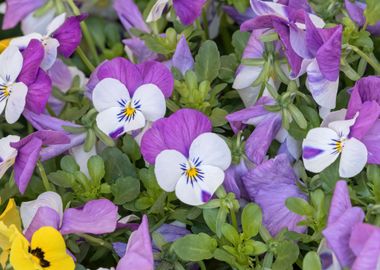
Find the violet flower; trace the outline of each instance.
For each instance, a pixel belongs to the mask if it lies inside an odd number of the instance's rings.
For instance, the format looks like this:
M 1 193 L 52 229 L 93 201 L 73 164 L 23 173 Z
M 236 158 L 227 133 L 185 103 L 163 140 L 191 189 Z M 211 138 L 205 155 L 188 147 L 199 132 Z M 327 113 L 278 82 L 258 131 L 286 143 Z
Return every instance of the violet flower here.
M 117 266 L 116 270 L 135 269 L 154 270 L 154 264 L 152 246 L 150 237 L 148 220 L 146 216 L 143 216 L 142 222 L 138 229 L 132 233 L 129 239 L 125 255 L 121 258 Z
M 17 186 L 22 194 L 24 193 L 26 189 L 34 171 L 36 165 L 41 156 L 42 147 L 48 145 L 64 144 L 68 144 L 70 140 L 63 132 L 53 131 L 37 131 L 24 138 L 17 142 L 11 142 L 10 145 L 17 150 L 17 154 L 14 165 L 14 178 Z
M 51 226 L 58 230 L 63 234 L 83 233 L 100 234 L 109 233 L 113 232 L 116 228 L 118 216 L 118 208 L 110 201 L 106 199 L 100 199 L 89 201 L 79 208 L 68 208 L 63 211 L 62 200 L 59 194 L 49 191 L 39 195 L 36 200 L 21 203 L 20 213 L 24 229 L 24 234 L 29 240 L 35 231 L 44 226 Z
M 223 11 L 234 20 L 237 24 L 241 25 L 244 22 L 248 20 L 253 18 L 255 15 L 252 9 L 250 8 L 248 8 L 244 14 L 241 13 L 237 10 L 234 7 L 225 5 L 224 7 L 223 5 Z
M 229 168 L 225 171 L 225 178 L 223 184 L 224 187 L 227 192 L 233 192 L 235 195 L 237 199 L 247 199 L 248 201 L 249 197 L 248 192 L 247 192 L 243 182 L 243 178 L 249 171 L 249 169 L 246 164 L 250 162 L 246 161 L 242 158 L 238 164 L 231 164 Z
M 15 123 L 19 118 L 25 108 L 37 113 L 41 113 L 44 109 L 51 92 L 51 80 L 43 70 L 39 68 L 43 57 L 43 46 L 37 41 L 31 41 L 25 50 L 21 53 L 17 47 L 9 46 L 0 56 L 0 65 L 8 68 L 0 70 L 0 114 L 5 110 L 5 117 L 8 123 Z
M 305 232 L 306 227 L 297 225 L 304 218 L 292 212 L 286 207 L 285 203 L 288 198 L 293 197 L 306 198 L 306 196 L 301 192 L 297 186 L 298 178 L 291 165 L 288 158 L 284 153 L 274 158 L 266 161 L 259 165 L 255 168 L 250 170 L 242 179 L 251 200 L 257 203 L 263 211 L 263 223 L 270 233 L 274 236 L 284 228 L 301 233 Z
M 71 56 L 79 45 L 81 41 L 82 37 L 80 22 L 86 18 L 86 15 L 76 16 L 66 18 L 66 14 L 64 13 L 57 17 L 47 26 L 46 33 L 43 35 L 39 33 L 32 33 L 22 37 L 12 39 L 10 45 L 16 46 L 22 49 L 26 47 L 30 41 L 35 39 L 41 42 L 44 46 L 45 54 L 41 66 L 44 70 L 50 69 L 55 62 L 57 58 L 58 53 L 67 58 Z
M 185 37 L 186 36 L 182 35 L 178 43 L 171 62 L 172 66 L 178 69 L 182 74 L 183 75 L 185 75 L 188 70 L 192 70 L 194 66 L 194 59 L 191 52 Z
M 364 15 L 364 11 L 366 7 L 366 3 L 355 0 L 356 1 L 345 0 L 345 6 L 348 13 L 348 14 L 353 21 L 360 27 L 364 26 L 366 20 Z M 380 36 L 380 21 L 379 21 L 374 25 L 368 25 L 366 29 L 368 31 L 374 35 L 378 36 L 379 34 Z
M 231 153 L 226 143 L 217 135 L 211 132 L 211 122 L 205 115 L 198 111 L 191 109 L 181 109 L 176 112 L 167 118 L 161 119 L 153 123 L 152 127 L 144 134 L 141 144 L 141 151 L 145 160 L 151 164 L 155 164 L 155 173 L 158 183 L 162 189 L 168 192 L 175 191 L 177 198 L 187 204 L 194 205 L 200 205 L 205 203 L 210 200 L 215 191 L 223 182 L 225 176 L 224 171 L 230 166 L 231 160 Z
M 99 112 L 96 119 L 97 125 L 101 130 L 112 138 L 116 138 L 127 132 L 138 130 L 145 127 L 147 123 L 155 121 L 163 117 L 166 111 L 166 104 L 165 99 L 172 95 L 174 80 L 172 74 L 163 64 L 153 61 L 135 65 L 123 58 L 116 58 L 112 60 L 104 62 L 94 73 L 91 77 L 88 86 L 91 93 L 95 109 Z M 91 89 L 92 85 L 95 88 Z

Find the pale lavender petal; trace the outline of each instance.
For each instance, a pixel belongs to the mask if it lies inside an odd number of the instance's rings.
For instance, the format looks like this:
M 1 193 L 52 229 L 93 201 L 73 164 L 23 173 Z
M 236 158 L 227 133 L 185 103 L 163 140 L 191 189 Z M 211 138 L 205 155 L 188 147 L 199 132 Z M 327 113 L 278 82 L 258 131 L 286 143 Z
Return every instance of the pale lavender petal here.
M 40 41 L 33 39 L 35 40 L 31 40 L 27 47 L 22 51 L 23 59 L 23 66 L 21 71 L 17 79 L 20 82 L 22 82 L 28 86 L 33 83 L 34 83 L 37 77 L 39 70 L 41 64 L 44 57 L 44 49 Z
M 331 225 L 337 221 L 344 213 L 344 212 L 352 207 L 351 203 L 348 189 L 346 181 L 342 180 L 341 180 L 336 183 L 335 188 L 330 207 L 328 219 L 328 226 Z
M 115 0 L 113 4 L 114 9 L 118 15 L 119 18 L 125 29 L 128 31 L 132 28 L 135 28 L 147 33 L 150 33 L 150 30 L 146 24 L 142 15 L 139 9 L 136 5 L 133 0 Z
M 3 30 L 12 28 L 14 27 L 22 20 L 28 15 L 39 8 L 44 5 L 47 0 L 32 0 L 34 1 L 26 0 L 6 0 L 6 10 L 2 26 Z
M 359 255 L 362 251 L 366 243 L 371 237 L 373 233 L 378 232 L 380 231 L 380 228 L 372 225 L 371 224 L 359 223 L 353 227 L 349 243 L 350 247 L 356 256 L 360 256 Z
M 73 79 L 70 71 L 68 67 L 61 59 L 57 59 L 53 65 L 48 71 L 48 74 L 52 81 L 53 86 L 57 87 L 58 88 L 64 92 L 71 88 L 72 83 L 72 79 Z
M 110 201 L 106 199 L 100 199 L 87 202 L 82 208 L 70 208 L 65 210 L 61 230 L 61 234 L 82 233 L 101 234 L 105 233 L 109 233 L 113 232 L 116 228 L 117 221 L 118 217 L 118 210 L 117 206 Z
M 144 216 L 141 224 L 138 230 L 132 233 L 129 239 L 127 249 L 125 254 L 123 258 L 119 262 L 117 266 L 116 270 L 135 269 L 154 270 L 154 264 L 152 248 L 149 230 L 149 226 L 148 221 L 146 216 Z
M 59 131 L 65 131 L 63 127 L 65 126 L 74 127 L 81 127 L 81 126 L 68 121 L 62 120 L 58 118 L 53 117 L 49 115 L 43 114 L 37 114 L 27 110 L 25 110 L 23 115 L 32 125 L 34 128 L 40 131 L 48 130 Z
M 80 134 L 69 134 L 68 136 L 70 140 L 70 142 L 66 144 L 60 144 L 52 145 L 42 148 L 40 155 L 41 161 L 49 160 L 50 159 L 62 154 L 76 146 L 82 145 L 85 141 L 86 135 L 86 133 L 82 133 Z
M 58 230 L 60 225 L 60 217 L 58 213 L 53 209 L 49 207 L 39 207 L 32 221 L 28 227 L 24 234 L 26 238 L 30 240 L 35 231 L 36 231 L 40 228 L 46 226 L 52 227 Z
M 188 25 L 193 23 L 201 14 L 204 3 L 205 4 L 206 0 L 194 0 L 190 1 L 186 0 L 173 0 L 173 6 L 176 13 L 180 19 L 183 24 Z
M 144 134 L 141 144 L 141 152 L 145 160 L 151 164 L 155 163 L 156 156 L 162 151 L 166 149 L 172 149 L 181 152 L 183 155 L 188 156 L 189 148 L 194 139 L 203 133 L 210 132 L 212 128 L 211 122 L 206 115 L 196 110 L 190 109 L 181 109 L 176 112 L 167 118 L 161 119 L 153 123 L 152 127 Z
M 248 199 L 249 197 L 245 187 L 243 183 L 243 177 L 248 173 L 248 169 L 246 165 L 244 160 L 242 159 L 239 164 L 232 164 L 225 172 L 225 178 L 223 184 L 227 192 L 233 192 L 235 195 L 237 199 L 244 198 L 244 199 Z
M 243 178 L 246 188 L 251 200 L 257 203 L 263 209 L 263 223 L 272 235 L 274 236 L 284 228 L 301 233 L 305 231 L 305 227 L 296 225 L 304 218 L 292 212 L 286 207 L 285 203 L 288 198 L 293 197 L 306 198 L 304 194 L 302 194 L 297 186 L 298 179 L 286 155 L 282 154 L 275 158 L 264 162 L 252 170 Z
M 113 248 L 115 252 L 116 252 L 119 257 L 123 257 L 124 256 L 126 252 L 127 244 L 122 242 L 115 242 L 113 243 L 112 244 Z
M 132 53 L 132 55 L 138 64 L 146 61 L 156 60 L 158 57 L 157 53 L 156 53 L 152 51 L 145 45 L 145 41 L 137 37 L 131 37 L 133 38 L 123 40 L 123 42 L 126 46 L 126 48 L 127 54 Z
M 367 149 L 368 153 L 368 160 L 367 162 L 371 164 L 379 164 L 380 166 L 380 120 L 377 120 L 373 127 L 371 128 L 367 134 L 363 137 L 361 141 L 364 143 Z
M 245 21 L 250 19 L 254 17 L 254 14 L 252 9 L 250 8 L 248 8 L 246 12 L 243 14 L 239 13 L 234 7 L 230 6 L 223 6 L 223 9 L 225 13 L 233 19 L 236 23 L 240 25 L 241 24 Z
M 88 15 L 81 15 L 79 16 L 74 16 L 67 18 L 63 24 L 52 34 L 52 37 L 58 40 L 59 42 L 58 52 L 62 55 L 67 58 L 71 56 L 79 45 L 81 41 L 82 37 L 82 33 L 81 29 L 80 24 Z
M 365 243 L 365 244 L 361 252 L 356 259 L 351 269 L 354 270 L 370 270 L 377 269 L 379 260 L 380 250 L 380 233 L 377 229 L 371 236 Z
M 365 21 L 364 13 L 365 5 L 364 3 L 356 2 L 358 1 L 352 2 L 349 0 L 345 0 L 345 6 L 348 13 L 352 20 L 354 21 L 360 26 L 364 25 Z
M 162 236 L 167 243 L 170 243 L 175 241 L 180 238 L 181 238 L 186 235 L 192 233 L 184 227 L 179 226 L 172 224 L 163 224 L 163 225 L 159 227 L 156 231 L 157 232 Z
M 186 72 L 186 71 L 190 70 L 193 68 L 194 64 L 194 60 L 187 42 L 185 37 L 186 36 L 182 35 L 172 59 L 172 63 L 173 67 L 177 68 L 184 76 Z

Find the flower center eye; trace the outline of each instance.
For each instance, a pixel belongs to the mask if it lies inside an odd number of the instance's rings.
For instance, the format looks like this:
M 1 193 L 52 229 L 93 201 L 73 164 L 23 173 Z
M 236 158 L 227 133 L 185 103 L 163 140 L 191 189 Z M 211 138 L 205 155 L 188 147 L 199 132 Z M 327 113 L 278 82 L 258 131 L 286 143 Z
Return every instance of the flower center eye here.
M 191 178 L 196 178 L 198 174 L 198 172 L 197 168 L 193 167 L 192 167 L 190 168 L 186 171 L 186 173 L 187 177 L 193 179 Z
M 339 140 L 334 140 L 334 141 L 331 145 L 335 148 L 333 148 L 336 154 L 337 153 L 341 153 L 343 150 L 345 142 L 347 139 L 343 137 Z
M 11 95 L 11 91 L 9 87 L 10 86 L 0 85 L 0 101 L 2 101 L 8 97 L 9 97 L 10 93 Z
M 125 122 L 129 122 L 135 118 L 137 112 L 141 107 L 138 100 L 136 101 L 131 101 L 121 100 L 118 102 L 122 108 L 120 113 L 117 114 L 118 120 L 120 122 L 124 120 Z
M 183 172 L 182 174 L 186 176 L 186 179 L 187 183 L 191 183 L 192 186 L 194 183 L 195 182 L 204 180 L 204 172 L 198 167 L 200 166 L 202 162 L 198 158 L 191 160 L 186 163 L 184 163 L 180 164 L 180 167 Z
M 134 116 L 135 112 L 136 114 L 136 109 L 131 106 L 131 104 L 130 102 L 126 108 L 125 107 L 124 113 L 127 117 L 131 117 Z
M 41 250 L 43 249 L 36 247 L 38 248 L 36 248 L 32 250 L 29 246 L 29 253 L 33 255 L 33 259 L 35 259 L 39 265 L 43 268 L 46 268 L 50 266 L 50 262 L 46 260 L 45 259 L 45 252 Z

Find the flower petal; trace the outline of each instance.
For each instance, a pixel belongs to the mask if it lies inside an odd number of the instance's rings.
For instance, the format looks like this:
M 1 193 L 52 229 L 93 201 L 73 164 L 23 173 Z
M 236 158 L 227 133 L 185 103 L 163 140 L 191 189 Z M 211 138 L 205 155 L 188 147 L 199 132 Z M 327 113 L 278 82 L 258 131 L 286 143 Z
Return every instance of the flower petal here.
M 122 107 L 112 107 L 110 108 L 102 111 L 97 115 L 96 120 L 97 125 L 99 128 L 101 130 L 108 135 L 113 138 L 116 138 L 120 136 L 126 132 L 124 128 L 124 122 L 118 120 L 118 114 L 122 111 Z
M 157 156 L 154 169 L 158 184 L 159 184 L 162 189 L 168 192 L 174 191 L 176 185 L 179 180 L 184 172 L 181 168 L 181 164 L 187 164 L 187 159 L 179 152 L 175 150 L 164 150 Z
M 113 232 L 116 228 L 117 221 L 118 217 L 118 210 L 117 206 L 110 201 L 106 199 L 100 199 L 87 202 L 82 208 L 72 208 L 66 209 L 63 216 L 63 220 L 61 230 L 61 234 L 80 233 L 87 233 L 98 234 L 109 233 Z
M 216 167 L 212 166 L 204 165 L 200 165 L 199 169 L 203 174 L 203 179 L 195 181 L 187 180 L 186 175 L 182 175 L 175 188 L 175 192 L 178 199 L 187 204 L 196 206 L 204 204 L 209 201 L 216 190 L 223 182 L 225 174 L 222 170 Z
M 22 82 L 18 83 L 14 83 L 9 87 L 11 92 L 10 96 L 9 96 L 5 110 L 5 117 L 8 123 L 11 124 L 15 123 L 20 117 L 22 113 L 24 110 L 26 103 L 26 98 L 28 90 L 27 86 L 23 83 Z
M 66 17 L 66 13 L 62 13 L 54 18 L 47 27 L 47 30 L 46 35 L 49 36 L 59 28 L 65 21 Z
M 47 226 L 52 227 L 58 230 L 60 226 L 61 220 L 61 219 L 57 212 L 53 209 L 49 207 L 45 206 L 42 206 L 37 209 L 32 221 L 25 231 L 24 234 L 26 238 L 30 240 L 35 232 L 42 227 Z
M 58 51 L 57 50 L 60 45 L 60 44 L 57 39 L 52 38 L 48 38 L 43 41 L 43 43 L 45 51 L 44 58 L 41 64 L 41 68 L 45 70 L 49 70 L 52 67 L 56 60 Z
M 147 17 L 146 21 L 148 22 L 152 22 L 156 21 L 161 17 L 164 10 L 166 6 L 169 1 L 170 0 L 160 0 L 156 1 Z
M 194 65 L 194 60 L 187 42 L 186 37 L 182 35 L 180 40 L 177 45 L 176 50 L 173 56 L 172 61 L 173 67 L 177 68 L 184 76 L 187 71 L 192 69 Z
M 231 152 L 225 141 L 217 135 L 213 133 L 203 133 L 196 138 L 192 143 L 189 150 L 189 160 L 193 161 L 199 158 L 203 165 L 208 165 L 220 168 L 222 170 L 226 170 L 230 166 L 231 162 Z
M 303 150 L 303 159 L 305 168 L 309 171 L 316 173 L 318 173 L 322 171 L 334 162 L 339 156 L 339 152 L 335 151 L 333 143 L 340 140 L 338 134 L 331 129 L 327 128 L 316 128 L 310 130 L 307 135 L 302 144 Z
M 115 0 L 113 4 L 113 7 L 116 12 L 117 13 L 120 20 L 124 27 L 127 31 L 130 31 L 130 29 L 135 28 L 147 33 L 151 32 L 150 31 L 150 30 L 144 21 L 143 17 L 138 7 L 134 2 L 133 0 Z
M 362 171 L 365 166 L 367 162 L 367 157 L 368 155 L 366 147 L 364 144 L 355 138 L 351 138 L 345 142 L 342 153 L 339 168 L 339 173 L 341 177 L 347 178 L 352 177 L 356 175 Z
M 17 142 L 21 139 L 20 138 L 19 136 L 9 135 L 8 136 L 0 139 L 0 179 L 13 164 L 17 154 L 17 150 L 9 145 L 12 142 Z
M 95 109 L 99 112 L 108 109 L 112 107 L 120 107 L 119 101 L 123 101 L 127 102 L 130 100 L 130 96 L 128 90 L 124 84 L 122 84 L 119 80 L 111 78 L 107 78 L 102 80 L 98 83 L 93 91 L 92 95 L 92 99 Z
M 172 94 L 174 86 L 174 79 L 172 74 L 170 70 L 163 64 L 158 62 L 153 61 L 149 61 L 138 65 L 138 68 L 141 74 L 143 80 L 141 84 L 136 86 L 140 86 L 142 84 L 153 84 L 157 86 L 162 92 L 166 98 L 170 97 Z M 135 91 L 135 89 L 132 90 Z
M 31 40 L 23 51 L 22 54 L 23 60 L 23 64 L 22 69 L 18 77 L 18 81 L 25 83 L 28 86 L 34 82 L 35 82 L 40 68 L 41 63 L 44 57 L 44 50 L 43 46 L 39 40 Z
M 8 46 L 0 55 L 0 78 L 4 83 L 7 82 L 11 82 L 9 83 L 15 82 L 17 78 L 21 71 L 23 64 L 23 58 L 21 53 L 17 47 L 13 46 Z
M 173 6 L 175 11 L 177 15 L 180 19 L 183 24 L 186 25 L 192 24 L 201 14 L 204 3 L 205 4 L 206 0 L 194 0 L 190 2 L 187 0 L 174 0 L 173 2 Z
M 43 112 L 51 94 L 52 88 L 52 83 L 50 78 L 45 71 L 39 68 L 37 75 L 34 82 L 28 85 L 28 91 L 26 99 L 26 104 L 25 108 L 35 113 L 39 114 Z
M 144 84 L 137 89 L 134 94 L 132 98 L 132 104 L 137 103 L 140 105 L 139 111 L 140 110 L 144 116 L 146 120 L 153 122 L 165 116 L 166 108 L 166 103 L 165 98 L 163 94 L 159 88 L 153 84 Z
M 26 0 L 7 0 L 6 3 L 6 11 L 2 27 L 4 29 L 8 29 L 12 28 L 18 24 L 21 20 L 25 18 L 25 16 L 29 14 L 35 10 L 43 6 L 46 2 L 46 0 L 32 0 L 34 1 Z
M 343 215 L 346 210 L 352 208 L 348 189 L 347 185 L 347 181 L 341 180 L 336 183 L 332 199 L 330 206 L 328 220 L 328 226 L 332 225 L 335 222 Z
M 377 229 L 365 243 L 363 249 L 356 259 L 351 269 L 354 270 L 367 270 L 378 269 L 379 265 L 380 243 L 380 233 Z

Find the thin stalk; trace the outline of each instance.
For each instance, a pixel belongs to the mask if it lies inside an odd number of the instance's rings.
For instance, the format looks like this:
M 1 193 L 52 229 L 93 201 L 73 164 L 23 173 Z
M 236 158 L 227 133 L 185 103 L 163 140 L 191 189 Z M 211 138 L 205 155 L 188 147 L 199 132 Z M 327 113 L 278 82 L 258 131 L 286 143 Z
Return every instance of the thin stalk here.
M 230 215 L 232 224 L 237 231 L 239 231 L 237 221 L 236 215 L 234 210 L 232 209 L 230 209 Z
M 112 245 L 110 243 L 103 240 L 99 238 L 94 237 L 90 235 L 82 233 L 77 233 L 76 235 L 84 239 L 90 243 L 96 245 L 104 247 L 111 250 L 113 249 Z
M 94 65 L 92 64 L 83 51 L 79 46 L 76 51 L 83 62 L 92 73 L 95 69 Z
M 39 162 L 38 160 L 37 165 L 37 166 L 39 170 L 43 184 L 47 192 L 48 191 L 52 191 L 51 187 L 49 182 L 44 168 L 40 160 Z
M 369 64 L 373 67 L 377 74 L 380 74 L 380 65 L 377 60 L 378 59 L 374 59 L 369 56 L 364 52 L 357 47 L 352 45 L 348 45 L 347 47 L 351 49 L 356 53 L 366 60 Z

